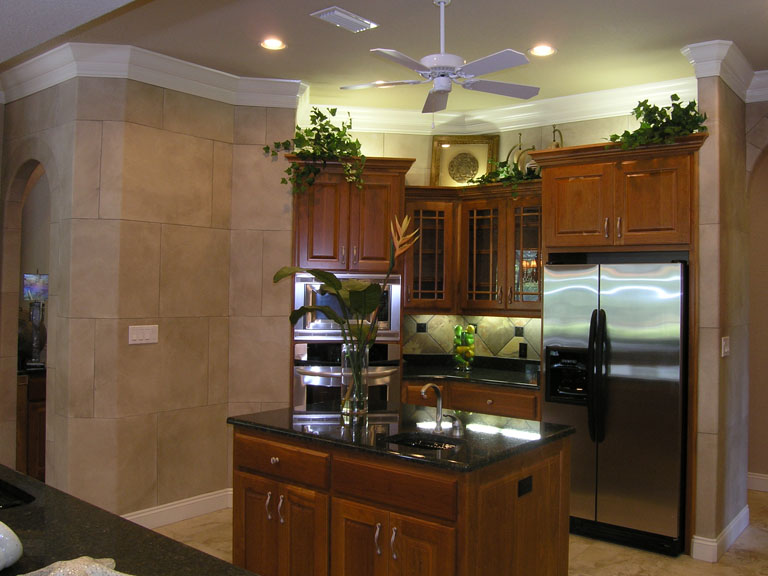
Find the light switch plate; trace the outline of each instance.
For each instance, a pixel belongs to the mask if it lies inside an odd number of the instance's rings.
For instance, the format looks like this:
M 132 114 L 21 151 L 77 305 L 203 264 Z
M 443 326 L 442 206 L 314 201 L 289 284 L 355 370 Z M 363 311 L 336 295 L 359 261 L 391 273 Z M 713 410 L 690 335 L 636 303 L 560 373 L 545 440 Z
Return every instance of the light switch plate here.
M 158 325 L 136 325 L 134 326 L 129 326 L 128 339 L 128 345 L 139 344 L 150 344 L 158 342 Z

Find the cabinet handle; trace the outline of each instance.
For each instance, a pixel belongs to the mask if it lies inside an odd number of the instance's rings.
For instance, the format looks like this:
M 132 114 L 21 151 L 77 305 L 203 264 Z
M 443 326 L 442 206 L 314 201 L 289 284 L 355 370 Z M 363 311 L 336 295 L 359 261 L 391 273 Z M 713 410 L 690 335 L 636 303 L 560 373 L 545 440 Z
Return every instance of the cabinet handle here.
M 340 255 L 341 265 L 344 266 L 346 265 L 346 250 L 344 245 L 340 246 Z
M 622 237 L 622 218 L 620 215 L 617 219 L 617 237 L 620 238 Z
M 397 534 L 397 527 L 393 527 L 392 532 L 392 534 L 390 542 L 390 546 L 392 553 L 392 559 L 394 560 L 398 560 L 397 552 L 396 551 L 395 546 L 395 542 Z
M 411 300 L 411 290 L 410 286 L 407 286 L 406 291 L 406 299 L 409 303 Z
M 375 527 L 374 542 L 376 550 L 376 554 L 380 556 L 381 554 L 381 549 L 378 540 L 380 535 L 381 527 L 382 527 L 381 523 L 376 523 Z
M 358 261 L 358 251 L 357 246 L 353 246 L 352 251 L 352 263 L 353 265 L 357 265 Z
M 604 236 L 607 240 L 609 237 L 608 231 L 609 223 L 609 218 L 606 217 L 604 220 Z
M 272 516 L 270 512 L 270 504 L 272 495 L 272 491 L 268 491 L 266 500 L 265 505 L 265 507 L 267 515 L 267 519 L 270 520 L 272 519 Z
M 504 291 L 503 286 L 499 286 L 498 290 L 497 301 L 499 303 L 504 304 Z
M 280 495 L 280 496 L 277 509 L 278 513 L 279 519 L 280 524 L 284 524 L 285 520 L 282 513 L 282 508 L 284 503 L 285 497 L 284 495 Z
M 270 458 L 270 462 L 272 465 L 276 465 L 279 464 L 279 458 L 275 456 L 274 456 Z
M 514 296 L 513 292 L 513 288 L 511 285 L 508 290 L 508 298 L 507 303 L 508 305 L 512 305 Z
M 486 402 L 486 404 L 490 406 L 491 405 L 495 402 L 494 401 L 493 399 L 487 399 Z

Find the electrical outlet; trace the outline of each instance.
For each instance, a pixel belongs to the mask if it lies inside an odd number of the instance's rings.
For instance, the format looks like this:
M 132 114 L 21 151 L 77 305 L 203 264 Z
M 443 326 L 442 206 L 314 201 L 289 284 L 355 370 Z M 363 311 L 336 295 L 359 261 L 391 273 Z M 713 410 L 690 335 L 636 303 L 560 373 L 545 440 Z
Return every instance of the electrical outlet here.
M 426 333 L 427 331 L 427 323 L 417 323 L 416 326 L 416 332 L 419 333 Z
M 729 337 L 725 336 L 721 338 L 721 357 L 726 357 L 730 355 L 730 344 Z

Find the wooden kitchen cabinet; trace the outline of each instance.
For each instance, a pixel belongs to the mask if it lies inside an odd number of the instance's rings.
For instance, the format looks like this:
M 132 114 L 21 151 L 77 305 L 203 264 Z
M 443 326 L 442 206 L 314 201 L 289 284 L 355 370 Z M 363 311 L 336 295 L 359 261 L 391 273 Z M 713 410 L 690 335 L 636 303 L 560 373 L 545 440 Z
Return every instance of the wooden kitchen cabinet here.
M 596 247 L 601 248 L 654 246 L 663 245 L 685 247 L 690 243 L 697 184 L 697 153 L 707 134 L 697 134 L 682 139 L 676 144 L 631 150 L 595 145 L 539 151 L 530 154 L 542 168 L 544 244 L 547 249 Z
M 263 576 L 280 576 L 299 575 L 324 576 L 328 574 L 328 544 L 329 496 L 326 492 L 280 480 L 287 479 L 327 488 L 328 455 L 242 435 L 235 435 L 235 469 L 233 479 L 233 559 L 235 564 Z
M 441 380 L 438 386 L 441 391 L 443 408 L 491 414 L 507 417 L 520 418 L 531 420 L 541 420 L 540 392 L 536 390 L 527 390 L 519 388 L 466 382 Z M 433 389 L 429 390 L 426 399 L 421 397 L 420 390 L 429 380 L 404 381 L 401 386 L 401 402 L 427 406 L 436 406 L 436 401 Z
M 540 294 L 541 244 L 540 229 L 541 199 L 537 183 L 514 195 L 511 190 L 499 189 L 500 195 L 481 199 L 462 199 L 460 210 L 461 265 L 460 270 L 461 295 L 459 308 L 469 312 L 512 311 L 524 314 L 540 311 Z
M 402 220 L 404 209 L 405 175 L 414 159 L 384 158 L 367 158 L 363 176 L 364 182 L 361 189 L 345 180 L 342 165 L 329 162 L 308 190 L 294 196 L 295 260 L 300 267 L 366 273 L 386 273 L 389 264 L 390 240 L 390 223 L 395 216 Z
M 419 238 L 410 251 L 406 254 L 404 276 L 405 286 L 405 308 L 410 311 L 450 311 L 455 303 L 455 279 L 454 262 L 455 228 L 454 224 L 455 204 L 452 200 L 428 200 L 420 198 L 406 198 L 406 214 L 411 218 L 413 229 L 419 229 Z
M 410 187 L 406 192 L 406 209 L 422 232 L 423 238 L 407 256 L 405 272 L 406 294 L 404 307 L 406 312 L 417 313 L 427 310 L 467 313 L 537 315 L 540 310 L 541 288 L 540 278 L 541 260 L 541 182 L 531 181 L 512 186 L 495 184 L 463 188 L 429 187 Z
M 333 502 L 331 531 L 332 537 L 332 574 L 342 576 L 453 576 L 455 572 L 455 529 L 436 523 L 336 497 Z

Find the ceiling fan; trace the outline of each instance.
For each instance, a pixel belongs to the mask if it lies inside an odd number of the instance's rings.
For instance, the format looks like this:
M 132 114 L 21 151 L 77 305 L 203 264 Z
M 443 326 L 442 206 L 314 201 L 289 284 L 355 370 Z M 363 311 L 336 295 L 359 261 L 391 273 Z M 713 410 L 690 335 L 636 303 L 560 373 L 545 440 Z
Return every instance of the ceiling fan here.
M 460 56 L 445 53 L 444 9 L 452 0 L 432 0 L 440 9 L 440 53 L 426 56 L 417 61 L 396 50 L 377 48 L 370 50 L 418 73 L 423 78 L 419 80 L 381 81 L 340 87 L 347 90 L 363 88 L 421 84 L 432 82 L 433 86 L 422 109 L 423 113 L 437 112 L 446 109 L 449 94 L 454 83 L 467 89 L 523 99 L 528 99 L 538 94 L 540 88 L 531 86 L 480 79 L 475 77 L 528 63 L 528 58 L 523 54 L 509 48 L 467 63 Z

